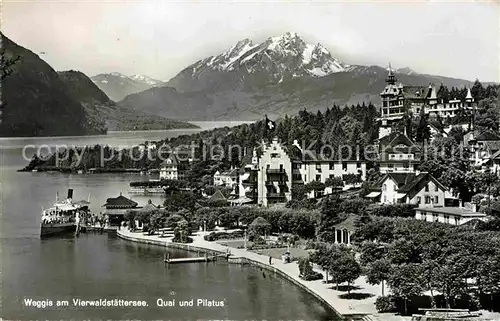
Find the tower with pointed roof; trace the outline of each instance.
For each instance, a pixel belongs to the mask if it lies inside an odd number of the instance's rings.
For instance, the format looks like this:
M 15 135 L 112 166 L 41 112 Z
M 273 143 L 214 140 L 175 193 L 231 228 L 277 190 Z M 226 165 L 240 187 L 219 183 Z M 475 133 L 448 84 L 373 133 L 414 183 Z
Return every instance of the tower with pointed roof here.
M 401 121 L 408 109 L 416 118 L 422 111 L 431 118 L 439 118 L 445 120 L 455 117 L 464 111 L 468 113 L 473 113 L 475 109 L 475 105 L 469 88 L 464 101 L 455 98 L 448 101 L 440 100 L 435 86 L 432 83 L 427 86 L 412 86 L 397 84 L 397 79 L 391 66 L 389 63 L 388 73 L 384 89 L 380 94 L 381 99 L 380 116 L 379 139 L 390 134 L 394 125 Z

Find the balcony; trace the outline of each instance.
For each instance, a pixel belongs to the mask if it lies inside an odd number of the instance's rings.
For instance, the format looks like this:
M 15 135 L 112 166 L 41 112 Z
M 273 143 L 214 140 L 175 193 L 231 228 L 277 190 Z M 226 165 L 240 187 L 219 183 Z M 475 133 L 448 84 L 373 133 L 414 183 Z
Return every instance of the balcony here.
M 267 193 L 267 198 L 273 198 L 282 199 L 286 197 L 284 193 Z
M 276 182 L 278 186 L 285 186 L 287 185 L 287 181 L 283 180 L 279 180 L 275 181 L 271 180 L 267 180 L 265 183 L 266 186 L 273 186 Z
M 274 169 L 268 168 L 270 169 L 266 169 L 266 172 L 269 174 L 285 174 L 285 169 L 280 168 L 278 169 Z

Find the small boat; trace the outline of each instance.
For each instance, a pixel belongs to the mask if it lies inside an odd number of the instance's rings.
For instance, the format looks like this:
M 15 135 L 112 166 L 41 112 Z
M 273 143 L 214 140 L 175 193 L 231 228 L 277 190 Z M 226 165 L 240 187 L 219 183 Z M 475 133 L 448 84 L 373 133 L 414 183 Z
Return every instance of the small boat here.
M 40 226 L 40 236 L 42 238 L 76 232 L 80 226 L 80 221 L 88 215 L 90 202 L 84 200 L 76 202 L 73 201 L 73 190 L 68 188 L 68 194 L 67 199 L 63 201 L 59 201 L 57 195 L 55 204 L 51 207 L 47 209 L 42 209 L 42 214 Z

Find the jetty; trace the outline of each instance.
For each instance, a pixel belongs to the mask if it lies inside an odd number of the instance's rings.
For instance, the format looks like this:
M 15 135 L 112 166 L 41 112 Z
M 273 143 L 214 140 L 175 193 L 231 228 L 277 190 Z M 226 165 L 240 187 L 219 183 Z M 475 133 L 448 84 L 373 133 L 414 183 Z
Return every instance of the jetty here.
M 170 258 L 170 254 L 166 252 L 164 256 L 164 260 L 165 264 L 191 263 L 208 262 L 213 262 L 217 261 L 218 258 L 229 259 L 230 254 L 229 253 L 221 254 L 216 254 L 209 256 L 208 255 L 195 257 L 179 258 Z

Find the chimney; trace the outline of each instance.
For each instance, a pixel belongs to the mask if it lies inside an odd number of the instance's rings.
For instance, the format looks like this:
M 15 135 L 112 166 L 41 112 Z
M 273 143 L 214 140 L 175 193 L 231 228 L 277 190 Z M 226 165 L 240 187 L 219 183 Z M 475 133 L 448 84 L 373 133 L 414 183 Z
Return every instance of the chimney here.
M 73 197 L 73 189 L 68 189 L 67 195 L 67 199 L 72 199 Z

